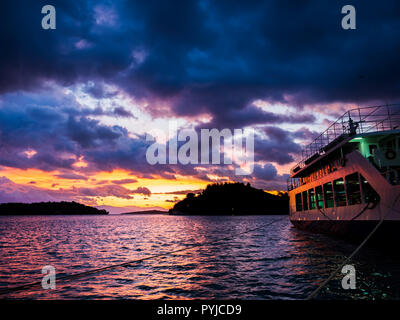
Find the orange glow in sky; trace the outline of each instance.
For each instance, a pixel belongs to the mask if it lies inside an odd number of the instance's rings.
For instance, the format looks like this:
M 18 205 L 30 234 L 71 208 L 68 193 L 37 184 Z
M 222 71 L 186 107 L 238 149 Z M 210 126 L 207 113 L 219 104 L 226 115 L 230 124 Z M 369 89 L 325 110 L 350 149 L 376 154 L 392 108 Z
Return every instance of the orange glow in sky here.
M 25 170 L 13 168 L 3 167 L 0 170 L 0 176 L 3 176 L 20 186 L 24 186 L 37 189 L 55 191 L 67 191 L 82 188 L 94 188 L 106 185 L 111 186 L 117 186 L 132 190 L 134 190 L 139 187 L 145 187 L 151 191 L 151 195 L 141 194 L 132 194 L 133 199 L 127 199 L 111 195 L 107 196 L 90 196 L 90 204 L 101 205 L 106 205 L 118 207 L 130 206 L 149 207 L 158 206 L 167 209 L 171 208 L 176 201 L 184 198 L 185 194 L 172 194 L 175 192 L 185 190 L 196 190 L 205 188 L 209 182 L 198 179 L 190 178 L 183 176 L 177 176 L 177 179 L 167 179 L 163 178 L 151 179 L 145 179 L 136 177 L 124 170 L 115 170 L 111 172 L 99 172 L 85 177 L 73 179 L 69 179 L 61 177 L 61 173 L 57 171 L 48 172 L 36 169 L 29 169 Z M 119 180 L 126 180 L 126 182 L 120 183 Z M 85 164 L 81 160 L 80 165 Z M 137 182 L 129 182 L 133 180 Z M 86 202 L 81 200 L 80 202 Z

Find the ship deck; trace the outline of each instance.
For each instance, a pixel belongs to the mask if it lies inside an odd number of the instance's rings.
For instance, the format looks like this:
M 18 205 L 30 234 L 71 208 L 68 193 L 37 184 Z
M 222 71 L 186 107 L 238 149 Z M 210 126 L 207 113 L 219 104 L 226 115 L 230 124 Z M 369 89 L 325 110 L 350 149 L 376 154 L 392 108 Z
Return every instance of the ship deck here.
M 304 173 L 305 169 L 312 166 L 319 161 L 333 152 L 339 149 L 349 141 L 354 138 L 376 133 L 377 132 L 385 132 L 390 134 L 392 132 L 400 132 L 400 104 L 390 104 L 392 105 L 376 106 L 352 109 L 346 112 L 335 121 L 311 143 L 302 150 L 298 163 L 291 169 L 290 178 L 298 178 Z

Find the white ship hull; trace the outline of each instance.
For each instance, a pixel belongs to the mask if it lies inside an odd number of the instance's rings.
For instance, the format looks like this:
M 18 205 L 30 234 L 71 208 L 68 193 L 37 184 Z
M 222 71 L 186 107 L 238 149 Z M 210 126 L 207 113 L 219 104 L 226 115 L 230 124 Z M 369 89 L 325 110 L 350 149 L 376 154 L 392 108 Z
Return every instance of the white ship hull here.
M 365 238 L 379 222 L 383 221 L 373 238 L 389 241 L 393 240 L 397 243 L 400 236 L 400 105 L 390 105 L 351 110 L 346 113 L 335 122 L 302 152 L 303 158 L 292 170 L 288 181 L 289 199 L 289 211 L 291 223 L 298 228 L 320 233 L 325 233 L 350 238 Z

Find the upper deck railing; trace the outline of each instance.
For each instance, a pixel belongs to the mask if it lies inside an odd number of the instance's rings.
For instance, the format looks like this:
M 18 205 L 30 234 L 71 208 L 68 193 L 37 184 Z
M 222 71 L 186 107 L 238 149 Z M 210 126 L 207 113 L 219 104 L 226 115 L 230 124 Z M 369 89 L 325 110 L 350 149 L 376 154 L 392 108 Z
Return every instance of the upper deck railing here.
M 400 104 L 391 104 L 389 105 L 367 107 L 352 109 L 346 112 L 334 122 L 320 135 L 311 143 L 302 150 L 301 159 L 291 170 L 291 175 L 303 168 L 328 150 L 348 137 L 353 135 L 371 132 L 400 129 Z

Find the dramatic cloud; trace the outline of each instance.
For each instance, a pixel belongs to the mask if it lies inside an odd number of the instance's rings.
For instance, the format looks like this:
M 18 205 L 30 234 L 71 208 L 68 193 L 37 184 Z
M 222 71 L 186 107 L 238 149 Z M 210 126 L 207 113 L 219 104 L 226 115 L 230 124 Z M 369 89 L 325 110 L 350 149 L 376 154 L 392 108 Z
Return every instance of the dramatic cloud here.
M 198 189 L 194 190 L 184 190 L 169 192 L 165 192 L 164 194 L 181 195 L 185 195 L 189 193 L 193 193 L 195 194 L 199 193 L 204 190 L 202 189 Z
M 145 187 L 139 187 L 133 190 L 117 185 L 109 185 L 105 186 L 91 188 L 77 188 L 73 187 L 72 190 L 73 191 L 80 195 L 95 197 L 103 197 L 112 196 L 124 199 L 133 199 L 133 194 L 137 194 L 150 195 L 151 193 L 149 189 Z
M 141 194 L 146 195 L 151 195 L 151 191 L 148 188 L 144 187 L 138 187 L 137 189 L 130 191 L 133 193 Z
M 0 1 L 1 30 L 0 73 L 0 168 L 33 169 L 54 174 L 53 187 L 63 189 L 65 198 L 111 196 L 129 200 L 135 195 L 153 196 L 149 189 L 135 185 L 132 190 L 123 186 L 141 179 L 161 179 L 175 180 L 180 176 L 207 181 L 247 180 L 266 188 L 283 188 L 286 176 L 279 167 L 291 164 L 301 149 L 300 144 L 307 143 L 318 135 L 316 131 L 349 106 L 393 102 L 400 99 L 400 89 L 398 54 L 400 50 L 399 2 L 395 0 L 365 1 L 355 4 L 357 15 L 357 30 L 341 29 L 341 8 L 347 1 L 241 1 L 181 0 L 173 2 L 108 0 L 52 1 L 57 11 L 57 30 L 41 29 L 41 9 L 48 1 Z M 153 127 L 167 127 L 167 120 L 178 120 L 184 126 L 199 128 L 235 128 L 252 127 L 256 129 L 254 174 L 247 178 L 234 176 L 232 166 L 197 165 L 149 165 L 145 159 L 146 150 L 151 143 L 145 140 L 144 132 Z M 37 187 L 41 180 L 32 175 L 25 186 L 13 184 L 11 176 L 3 182 L 2 199 L 12 199 L 12 189 L 19 199 L 28 193 L 38 199 L 56 199 L 60 194 Z M 123 170 L 127 176 L 92 178 L 96 173 Z M 62 186 L 75 181 L 88 184 L 87 188 Z
M 87 180 L 89 179 L 85 176 L 77 174 L 71 173 L 63 173 L 65 174 L 60 174 L 56 175 L 56 177 L 64 179 L 79 180 Z
M 59 201 L 63 200 L 89 202 L 92 197 L 113 197 L 130 200 L 134 199 L 133 194 L 152 195 L 149 189 L 145 187 L 139 187 L 133 190 L 116 185 L 110 185 L 98 187 L 78 188 L 74 187 L 66 189 L 50 190 L 34 186 L 30 186 L 18 184 L 5 177 L 0 177 L 0 203 L 7 202 L 29 202 L 52 201 Z
M 292 154 L 296 154 L 301 151 L 301 147 L 297 143 L 293 142 L 291 133 L 282 129 L 278 127 L 267 127 L 264 129 L 268 139 L 256 134 L 255 141 L 255 161 L 266 161 L 275 162 L 279 164 L 286 164 L 290 163 L 294 160 Z
M 9 179 L 5 177 L 0 177 L 0 203 L 11 202 L 32 202 L 51 201 L 70 200 L 70 198 L 63 195 L 62 198 L 57 196 L 53 191 L 44 189 L 38 188 L 34 186 L 26 186 L 17 184 L 13 182 Z
M 64 85 L 90 80 L 94 83 L 85 90 L 97 98 L 114 95 L 104 89 L 104 82 L 113 83 L 138 99 L 143 98 L 150 102 L 149 109 L 159 110 L 156 102 L 163 100 L 170 104 L 170 110 L 179 115 L 211 114 L 218 121 L 229 120 L 235 125 L 257 123 L 269 121 L 270 114 L 249 108 L 252 101 L 259 99 L 296 105 L 327 103 L 335 101 L 363 103 L 370 101 L 388 101 L 399 98 L 399 80 L 395 77 L 399 70 L 397 54 L 400 48 L 400 30 L 397 26 L 400 4 L 394 0 L 377 5 L 375 1 L 364 1 L 357 6 L 357 30 L 346 31 L 341 28 L 341 8 L 346 2 L 329 2 L 311 1 L 304 3 L 288 1 L 244 1 L 233 4 L 229 1 L 177 1 L 173 5 L 139 1 L 93 2 L 52 1 L 57 10 L 57 31 L 45 31 L 40 28 L 40 10 L 45 1 L 14 1 L 1 4 L 3 28 L 0 33 L 5 46 L 0 55 L 0 91 L 4 92 L 41 86 L 45 80 L 52 80 Z M 116 108 L 116 114 L 130 115 Z
M 254 169 L 254 175 L 258 178 L 262 180 L 267 180 L 267 181 L 276 179 L 277 173 L 277 172 L 274 166 L 270 164 L 263 165 L 265 166 L 256 165 Z
M 123 179 L 119 180 L 116 180 L 110 181 L 114 184 L 126 184 L 135 183 L 138 181 L 135 179 Z

